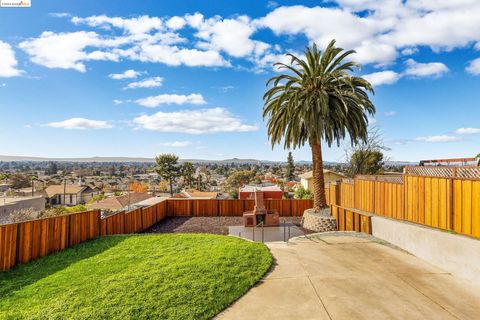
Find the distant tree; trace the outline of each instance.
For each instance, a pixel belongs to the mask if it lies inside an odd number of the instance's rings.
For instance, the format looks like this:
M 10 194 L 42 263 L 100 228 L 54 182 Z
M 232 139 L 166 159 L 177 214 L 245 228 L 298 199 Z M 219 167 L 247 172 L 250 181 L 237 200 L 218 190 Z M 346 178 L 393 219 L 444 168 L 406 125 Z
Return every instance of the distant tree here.
M 111 176 L 115 176 L 116 174 L 116 169 L 115 165 L 113 165 L 109 168 L 109 172 Z
M 57 174 L 58 170 L 58 166 L 57 166 L 56 162 L 51 161 L 51 163 L 50 161 L 47 169 L 46 172 L 48 175 L 53 175 Z
M 289 152 L 288 155 L 287 160 L 287 164 L 285 178 L 288 180 L 286 181 L 291 181 L 294 179 L 295 175 L 295 169 L 294 160 L 291 152 Z
M 285 149 L 299 148 L 309 143 L 312 153 L 314 197 L 314 209 L 318 212 L 328 207 L 326 200 L 321 142 L 325 141 L 329 147 L 334 143 L 338 144 L 348 136 L 353 144 L 367 139 L 368 115 L 375 114 L 375 108 L 369 97 L 367 92 L 373 93 L 373 88 L 367 80 L 353 74 L 353 70 L 361 67 L 349 58 L 355 51 L 351 50 L 347 51 L 335 46 L 335 40 L 331 40 L 325 50 L 318 50 L 316 44 L 306 50 L 304 59 L 288 53 L 290 64 L 276 63 L 277 68 L 287 71 L 277 74 L 266 83 L 270 87 L 264 95 L 263 117 L 268 118 L 267 131 L 272 147 L 283 142 Z
M 235 198 L 238 197 L 238 191 L 240 187 L 241 186 L 245 184 L 250 182 L 255 177 L 255 173 L 249 170 L 240 170 L 242 171 L 237 171 L 230 175 L 225 182 L 224 187 L 224 191 L 228 193 L 231 197 Z
M 297 199 L 312 199 L 313 197 L 313 195 L 311 191 L 307 189 L 305 189 L 303 185 L 299 184 L 296 188 L 294 192 L 294 198 Z
M 0 173 L 0 181 L 4 181 L 4 182 L 10 178 L 10 174 L 6 173 Z
M 205 184 L 203 180 L 203 176 L 204 175 L 200 174 L 197 176 L 196 183 L 196 189 L 200 191 L 204 191 L 205 189 Z
M 385 161 L 383 151 L 390 150 L 383 144 L 383 139 L 379 130 L 380 129 L 374 127 L 374 128 L 369 129 L 367 139 L 355 145 L 350 145 L 345 148 L 347 166 L 346 171 L 347 176 L 352 177 L 363 174 L 365 175 L 369 175 L 381 173 L 383 169 Z
M 156 159 L 156 165 L 155 170 L 159 175 L 162 178 L 169 181 L 170 191 L 171 196 L 173 196 L 173 183 L 178 177 L 180 173 L 180 168 L 178 162 L 178 156 L 174 154 L 168 154 L 167 153 L 156 156 L 155 161 Z
M 168 182 L 163 180 L 159 182 L 159 189 L 161 192 L 165 192 L 168 191 Z
M 31 180 L 28 176 L 18 173 L 10 176 L 10 180 L 12 187 L 12 189 L 17 189 L 26 188 L 31 186 Z
M 181 175 L 184 179 L 185 182 L 188 187 L 192 187 L 194 179 L 195 168 L 193 164 L 190 162 L 184 162 L 181 168 Z
M 128 190 L 130 191 L 138 193 L 147 193 L 148 191 L 148 186 L 145 184 L 138 182 L 134 182 L 130 184 L 129 183 Z

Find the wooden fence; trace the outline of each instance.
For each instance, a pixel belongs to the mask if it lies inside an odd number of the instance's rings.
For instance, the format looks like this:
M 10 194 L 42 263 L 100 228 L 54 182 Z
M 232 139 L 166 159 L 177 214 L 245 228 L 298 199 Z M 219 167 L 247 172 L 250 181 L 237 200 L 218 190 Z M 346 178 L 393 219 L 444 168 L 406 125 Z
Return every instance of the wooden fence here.
M 351 231 L 362 232 L 372 234 L 371 221 L 371 215 L 351 209 L 344 208 L 340 206 L 332 205 L 331 206 L 332 215 L 336 218 L 337 224 L 337 229 L 340 231 Z
M 242 216 L 244 212 L 253 210 L 254 206 L 254 200 L 241 200 L 191 199 L 166 199 L 168 209 L 167 210 L 169 216 L 211 217 Z M 313 200 L 285 199 L 266 199 L 264 201 L 266 209 L 277 209 L 281 217 L 295 217 L 302 216 L 304 211 L 313 206 Z
M 142 208 L 127 212 L 122 211 L 102 218 L 100 212 L 96 210 L 5 225 L 0 225 L 0 271 L 8 270 L 13 267 L 39 258 L 100 236 L 135 233 L 143 231 L 169 216 L 215 217 L 220 216 L 242 216 L 243 212 L 253 210 L 254 200 L 169 199 L 147 208 Z M 313 206 L 312 200 L 280 200 L 265 200 L 266 209 L 277 209 L 281 216 L 288 217 L 302 216 L 304 210 Z
M 0 271 L 7 270 L 17 265 L 29 262 L 47 255 L 95 238 L 99 236 L 134 233 L 144 231 L 167 216 L 167 202 L 163 201 L 153 206 L 128 212 L 121 212 L 102 218 L 100 212 L 96 210 L 23 222 L 4 225 L 0 225 Z
M 345 208 L 357 210 L 391 218 L 412 222 L 440 229 L 452 231 L 473 237 L 480 238 L 480 178 L 465 178 L 467 170 L 460 169 L 446 168 L 446 170 L 436 170 L 436 176 L 408 175 L 390 177 L 382 176 L 358 176 L 353 183 L 349 180 L 341 182 L 339 186 L 340 192 L 338 198 L 332 198 L 332 204 Z M 471 175 L 478 171 L 474 168 L 470 168 L 467 173 Z M 429 173 L 436 169 L 429 168 L 424 172 Z M 462 172 L 462 176 L 458 178 L 458 172 Z M 421 168 L 414 172 L 423 172 Z
M 349 179 L 329 185 L 326 194 L 328 203 L 332 205 L 332 211 L 337 220 L 340 230 L 371 232 L 369 213 L 425 225 L 480 238 L 480 179 L 464 177 L 468 174 L 463 172 L 460 177 L 453 175 L 449 177 L 436 176 L 408 175 L 390 177 L 382 176 L 360 176 L 353 180 Z M 253 210 L 254 200 L 230 200 L 168 199 L 148 208 L 134 210 L 129 212 L 121 212 L 102 218 L 98 210 L 5 225 L 0 225 L 0 271 L 7 270 L 18 264 L 25 263 L 100 236 L 141 232 L 168 216 L 214 217 L 240 216 L 246 211 Z M 301 217 L 305 209 L 313 207 L 313 200 L 282 200 L 265 200 L 266 209 L 277 209 L 282 217 Z M 471 169 L 469 175 L 477 172 Z

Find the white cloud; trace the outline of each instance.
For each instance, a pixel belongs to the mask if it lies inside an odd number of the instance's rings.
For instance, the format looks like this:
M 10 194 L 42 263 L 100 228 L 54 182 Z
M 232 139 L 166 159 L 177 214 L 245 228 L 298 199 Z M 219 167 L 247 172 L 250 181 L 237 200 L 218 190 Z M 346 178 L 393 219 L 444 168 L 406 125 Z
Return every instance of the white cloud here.
M 401 51 L 402 55 L 412 55 L 418 52 L 418 49 L 416 48 L 406 48 Z
M 159 112 L 152 115 L 141 115 L 132 121 L 141 128 L 149 130 L 164 132 L 178 132 L 192 134 L 201 134 L 227 132 L 245 132 L 258 130 L 258 126 L 245 124 L 238 118 L 233 115 L 223 108 L 210 108 L 212 109 L 188 110 L 173 112 Z
M 231 91 L 235 89 L 235 86 L 231 85 L 226 85 L 228 86 L 223 86 L 219 87 L 219 89 L 220 91 L 225 93 Z
M 386 142 L 387 144 L 396 145 L 398 146 L 407 144 L 408 141 L 404 139 L 394 139 L 392 140 L 387 140 Z
M 71 118 L 63 121 L 57 122 L 50 122 L 45 125 L 53 128 L 74 129 L 84 130 L 91 129 L 108 129 L 114 127 L 107 121 L 93 120 L 82 118 Z
M 153 88 L 162 86 L 163 78 L 159 77 L 152 77 L 150 78 L 145 79 L 138 81 L 129 83 L 124 89 L 128 89 L 145 88 Z
M 280 7 L 271 12 L 264 17 L 257 20 L 256 24 L 263 27 L 268 27 L 277 34 L 304 34 L 311 40 L 322 46 L 326 45 L 330 40 L 334 38 L 339 40 L 339 44 L 349 48 L 359 46 L 363 41 L 367 40 L 376 33 L 377 29 L 375 23 L 370 23 L 367 19 L 363 19 L 348 11 L 337 8 L 315 7 L 310 8 L 300 5 L 286 7 Z
M 465 70 L 469 73 L 473 75 L 480 75 L 480 58 L 478 58 L 469 62 L 469 63 Z
M 104 52 L 96 50 L 89 52 L 85 50 L 88 47 L 104 47 L 109 45 L 103 39 L 94 32 L 89 32 L 81 31 L 69 33 L 56 33 L 45 31 L 37 38 L 32 38 L 20 43 L 19 46 L 29 54 L 32 62 L 50 68 L 73 69 L 82 72 L 86 72 L 86 67 L 83 62 L 89 60 L 107 60 L 118 61 L 119 55 L 109 52 Z
M 18 63 L 15 57 L 14 51 L 10 45 L 6 42 L 0 41 L 0 77 L 12 77 L 21 75 L 23 71 L 16 68 Z
M 125 30 L 128 34 L 136 34 L 147 33 L 153 30 L 164 30 L 163 25 L 161 19 L 157 17 L 141 16 L 133 18 L 111 17 L 104 15 L 98 16 L 92 16 L 84 18 L 76 17 L 72 17 L 72 22 L 77 25 L 81 24 L 85 24 L 92 27 L 100 27 L 108 29 L 108 28 L 113 27 Z
M 131 49 L 130 51 L 122 53 L 124 54 L 133 60 L 138 60 L 144 62 L 163 63 L 167 65 L 174 66 L 184 65 L 193 67 L 197 66 L 214 67 L 223 67 L 230 66 L 230 63 L 223 58 L 217 51 L 209 50 L 206 51 L 195 49 L 180 48 L 176 46 L 165 45 L 161 44 L 151 44 L 145 43 Z
M 466 128 L 458 128 L 455 132 L 455 133 L 464 135 L 473 134 L 480 134 L 480 128 L 464 127 Z
M 431 143 L 450 142 L 462 141 L 461 140 L 459 137 L 457 137 L 449 135 L 437 135 L 435 136 L 422 136 L 415 138 L 415 141 Z
M 186 20 L 182 17 L 176 16 L 172 17 L 166 22 L 167 27 L 174 30 L 182 29 L 185 25 L 186 24 Z
M 362 77 L 366 80 L 370 82 L 373 86 L 377 86 L 387 84 L 392 84 L 398 81 L 401 77 L 399 73 L 389 70 L 385 71 L 382 71 L 364 75 Z
M 267 6 L 267 8 L 272 9 L 277 7 L 280 5 L 275 1 L 268 1 Z
M 193 16 L 187 15 L 186 20 L 191 27 L 199 31 L 194 35 L 201 40 L 197 45 L 200 48 L 208 50 L 223 51 L 234 57 L 244 57 L 250 55 L 255 51 L 257 46 L 263 50 L 267 48 L 263 42 L 251 40 L 251 36 L 256 30 L 249 17 L 244 15 L 231 19 L 223 19 L 217 16 L 205 20 L 202 15 L 197 14 Z
M 358 0 L 336 0 L 337 6 L 321 7 L 308 7 L 299 5 L 279 7 L 262 18 L 255 20 L 257 26 L 270 29 L 277 34 L 294 35 L 303 34 L 311 41 L 323 46 L 332 39 L 337 39 L 340 46 L 358 51 L 354 59 L 361 63 L 387 64 L 395 60 L 400 50 L 404 56 L 416 53 L 419 46 L 426 46 L 437 52 L 461 48 L 480 41 L 480 35 L 477 31 L 480 27 L 480 2 L 476 0 L 450 1 L 438 1 L 432 0 L 410 1 L 393 0 L 389 1 Z
M 385 67 L 394 62 L 399 55 L 407 56 L 414 54 L 422 47 L 427 47 L 437 53 L 470 46 L 480 47 L 480 0 L 437 1 L 433 0 L 403 1 L 399 0 L 379 1 L 369 0 L 332 0 L 333 5 L 307 7 L 300 5 L 278 7 L 273 0 L 268 6 L 273 10 L 257 20 L 243 14 L 227 18 L 216 15 L 207 18 L 200 13 L 169 17 L 165 16 L 110 17 L 105 15 L 74 17 L 70 20 L 79 27 L 88 26 L 101 33 L 83 31 L 55 34 L 51 32 L 23 42 L 23 47 L 30 55 L 33 62 L 52 68 L 74 69 L 80 71 L 86 71 L 85 60 L 105 60 L 118 61 L 122 59 L 165 64 L 171 66 L 230 67 L 231 63 L 229 57 L 242 58 L 255 66 L 239 66 L 245 69 L 259 71 L 271 61 L 285 52 L 285 48 L 280 48 L 273 40 L 271 44 L 260 40 L 259 32 L 267 29 L 277 35 L 303 36 L 322 47 L 334 38 L 338 40 L 338 46 L 358 51 L 352 58 L 361 63 Z M 443 63 L 433 63 L 408 66 L 405 75 L 416 76 L 438 76 L 449 71 Z M 480 67 L 473 62 L 466 70 L 475 74 Z M 55 13 L 51 16 L 64 16 L 64 13 Z M 190 34 L 193 28 L 193 40 Z
M 113 74 L 109 74 L 109 77 L 116 80 L 129 79 L 135 78 L 139 76 L 142 73 L 137 71 L 130 69 L 122 73 Z
M 383 112 L 379 113 L 382 114 L 384 116 L 388 117 L 392 117 L 396 115 L 396 111 L 385 111 L 387 112 Z
M 124 103 L 124 101 L 123 100 L 115 99 L 114 98 L 113 102 L 115 105 L 119 105 Z
M 86 71 L 85 62 L 89 60 L 101 60 L 120 61 L 120 59 L 126 59 L 145 62 L 162 63 L 173 66 L 185 65 L 190 66 L 219 67 L 227 67 L 231 64 L 216 50 L 200 50 L 196 48 L 179 47 L 175 44 L 184 43 L 188 45 L 187 41 L 178 34 L 168 31 L 158 31 L 153 34 L 147 32 L 163 28 L 157 22 L 158 18 L 148 18 L 143 17 L 128 19 L 124 19 L 116 17 L 112 18 L 104 16 L 95 16 L 84 18 L 73 17 L 72 22 L 79 24 L 86 24 L 90 26 L 104 28 L 110 26 L 121 28 L 125 31 L 122 36 L 100 35 L 92 31 L 82 31 L 66 33 L 43 32 L 38 38 L 31 38 L 20 43 L 20 47 L 30 55 L 30 61 L 49 68 L 73 69 L 82 72 Z
M 50 17 L 59 18 L 67 18 L 71 16 L 71 14 L 64 12 L 51 12 L 53 13 L 48 13 L 49 18 Z
M 407 68 L 404 73 L 405 75 L 417 77 L 428 77 L 432 76 L 434 77 L 438 77 L 448 72 L 449 70 L 445 64 L 437 62 L 427 63 L 419 63 L 409 58 L 406 62 Z
M 164 142 L 159 144 L 160 146 L 171 147 L 180 148 L 190 146 L 193 144 L 191 141 L 175 141 L 173 142 Z
M 161 94 L 156 96 L 152 96 L 136 100 L 135 102 L 141 106 L 153 108 L 163 104 L 174 104 L 181 105 L 186 104 L 199 105 L 206 104 L 206 102 L 201 94 L 177 95 L 179 94 Z
M 375 117 L 370 117 L 369 115 L 368 119 L 368 123 L 369 125 L 373 125 L 377 123 L 377 119 L 373 118 Z

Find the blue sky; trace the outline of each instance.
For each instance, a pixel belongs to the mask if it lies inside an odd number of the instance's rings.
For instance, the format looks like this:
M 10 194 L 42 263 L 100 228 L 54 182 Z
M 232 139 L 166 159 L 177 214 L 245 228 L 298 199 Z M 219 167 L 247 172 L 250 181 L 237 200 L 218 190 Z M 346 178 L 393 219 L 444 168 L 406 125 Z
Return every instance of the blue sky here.
M 230 157 L 284 160 L 287 152 L 280 145 L 271 151 L 261 114 L 265 82 L 277 72 L 271 67 L 275 61 L 285 61 L 286 52 L 301 54 L 304 47 L 314 41 L 323 46 L 335 37 L 341 47 L 358 50 L 354 58 L 364 66 L 359 72 L 374 84 L 376 94 L 372 97 L 378 112 L 371 122 L 380 129 L 388 147 L 390 159 L 416 161 L 423 159 L 474 156 L 480 151 L 480 52 L 480 4 L 478 0 L 360 1 L 213 1 L 32 1 L 31 8 L 0 8 L 0 154 L 59 157 L 134 156 L 150 157 L 163 152 L 174 152 L 185 158 L 222 159 Z M 324 148 L 324 159 L 332 161 L 343 161 L 343 148 Z M 310 160 L 310 149 L 306 147 L 293 152 L 296 159 Z

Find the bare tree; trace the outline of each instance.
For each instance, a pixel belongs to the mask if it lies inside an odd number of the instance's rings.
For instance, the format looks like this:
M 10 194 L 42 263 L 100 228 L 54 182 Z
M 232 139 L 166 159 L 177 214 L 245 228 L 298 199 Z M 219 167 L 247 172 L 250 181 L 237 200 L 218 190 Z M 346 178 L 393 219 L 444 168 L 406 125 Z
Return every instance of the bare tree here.
M 390 150 L 389 148 L 384 145 L 383 137 L 378 127 L 371 127 L 368 131 L 367 139 L 354 145 L 351 144 L 347 145 L 344 144 L 345 158 L 347 166 L 346 171 L 347 176 L 354 177 L 359 174 L 376 174 L 381 172 L 385 163 L 388 159 L 384 156 L 384 152 Z

